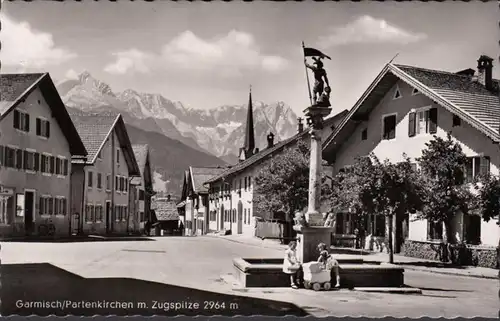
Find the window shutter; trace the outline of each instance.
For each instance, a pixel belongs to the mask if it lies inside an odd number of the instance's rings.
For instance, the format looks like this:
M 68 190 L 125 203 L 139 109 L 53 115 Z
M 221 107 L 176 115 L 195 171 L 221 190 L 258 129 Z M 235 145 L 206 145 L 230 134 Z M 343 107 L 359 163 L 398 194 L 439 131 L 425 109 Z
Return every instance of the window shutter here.
M 1 146 L 0 144 L 0 166 L 4 166 L 5 165 L 4 158 L 4 146 Z
M 25 114 L 25 123 L 26 131 L 29 132 L 30 128 L 30 116 L 29 114 Z
M 57 215 L 59 214 L 60 206 L 59 200 L 60 202 L 60 200 L 56 198 L 54 198 L 54 214 Z
M 40 154 L 38 153 L 34 153 L 33 159 L 34 158 L 33 170 L 35 171 L 39 171 L 40 158 Z
M 14 128 L 19 129 L 20 125 L 19 127 L 19 122 L 20 114 L 18 110 L 14 110 L 13 125 Z
M 68 166 L 69 164 L 67 159 L 64 159 L 64 173 L 63 173 L 65 176 L 68 175 Z
M 23 159 L 23 169 L 27 170 L 28 168 L 29 170 L 28 165 L 28 153 L 30 152 L 26 151 L 23 151 L 24 156 Z
M 55 169 L 55 173 L 59 175 L 60 175 L 62 171 L 61 166 L 61 160 L 58 158 L 56 158 L 55 161 L 56 168 Z
M 411 112 L 409 115 L 409 123 L 408 132 L 408 136 L 411 137 L 415 136 L 416 132 L 416 114 L 415 112 Z
M 54 174 L 55 170 L 55 158 L 54 156 L 50 156 L 50 173 L 53 174 Z
M 431 108 L 429 111 L 429 133 L 431 134 L 435 134 L 437 131 L 437 119 L 438 115 L 437 112 L 437 108 Z
M 41 120 L 40 118 L 36 118 L 36 135 L 39 136 L 41 135 Z
M 23 164 L 22 160 L 23 158 L 23 151 L 21 149 L 17 149 L 16 152 L 16 168 L 21 169 Z
M 50 136 L 50 122 L 48 121 L 44 122 L 46 123 L 46 137 L 49 138 Z

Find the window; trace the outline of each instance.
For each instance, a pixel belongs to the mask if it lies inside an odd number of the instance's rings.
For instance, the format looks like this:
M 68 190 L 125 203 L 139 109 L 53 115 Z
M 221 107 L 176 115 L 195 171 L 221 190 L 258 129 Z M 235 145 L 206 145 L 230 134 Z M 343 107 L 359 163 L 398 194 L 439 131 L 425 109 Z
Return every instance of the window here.
M 414 88 L 413 87 L 412 94 L 412 95 L 416 95 L 420 93 L 419 92 L 418 89 Z
M 438 222 L 428 221 L 428 240 L 442 240 L 443 236 L 443 224 L 440 222 Z
M 86 221 L 89 222 L 94 222 L 95 220 L 95 212 L 94 205 L 92 204 L 88 204 L 86 207 Z
M 95 211 L 94 209 L 95 215 L 95 222 L 102 222 L 103 216 L 103 206 L 99 204 L 97 205 L 95 205 Z
M 388 115 L 383 117 L 383 139 L 386 140 L 394 139 L 396 135 L 396 115 Z
M 16 109 L 15 111 L 14 109 L 14 117 L 13 124 L 14 128 L 25 132 L 29 132 L 30 122 L 30 118 L 28 113 L 21 111 Z
M 25 205 L 25 195 L 21 193 L 17 193 L 19 194 L 16 194 L 16 216 L 19 217 L 24 217 Z
M 144 222 L 145 220 L 144 212 L 140 212 L 140 222 Z
M 54 156 L 50 156 L 49 159 L 49 172 L 52 174 L 56 173 L 55 172 L 55 158 Z
M 56 163 L 55 170 L 56 175 L 61 175 L 59 176 L 67 175 L 67 160 L 63 158 L 59 157 L 56 157 L 55 160 L 55 165 Z
M 89 171 L 88 172 L 88 187 L 91 188 L 93 187 L 93 172 Z
M 42 215 L 52 215 L 52 213 L 49 208 L 49 200 L 53 199 L 52 198 L 51 196 L 41 196 L 40 199 L 39 210 L 39 214 Z
M 361 133 L 361 140 L 367 140 L 367 130 L 365 127 Z
M 116 163 L 119 164 L 120 164 L 120 152 L 119 148 L 116 152 Z
M 236 211 L 237 210 L 233 209 L 232 214 L 232 222 L 236 222 Z
M 112 183 L 111 179 L 111 175 L 109 173 L 106 177 L 106 190 L 109 191 L 111 190 L 111 183 Z
M 435 134 L 437 131 L 437 108 L 423 108 L 409 114 L 409 128 L 408 132 L 410 137 L 421 134 Z
M 24 157 L 23 168 L 28 171 L 35 171 L 35 153 L 30 151 L 26 151 L 25 149 L 24 153 Z
M 40 118 L 36 118 L 36 135 L 42 137 L 49 138 L 50 136 L 50 122 L 47 120 L 42 119 Z
M 248 181 L 247 182 L 247 177 L 245 177 L 244 180 L 244 190 L 247 191 Z
M 480 175 L 486 175 L 490 173 L 490 159 L 487 155 L 483 157 L 478 156 L 474 157 L 468 157 L 465 169 L 466 182 L 469 183 L 473 182 L 475 178 L 476 178 Z
M 459 116 L 455 115 L 453 115 L 452 126 L 453 127 L 457 127 L 461 126 L 461 118 Z
M 102 189 L 102 175 L 101 173 L 97 173 L 97 187 L 98 189 Z
M 139 192 L 139 200 L 145 200 L 145 194 L 144 190 L 140 189 Z
M 14 168 L 15 166 L 15 149 L 10 147 L 5 147 L 5 152 L 4 150 L 5 156 L 5 166 L 8 167 Z
M 465 237 L 466 243 L 470 244 L 477 245 L 481 243 L 481 216 L 477 215 L 464 215 L 465 233 Z
M 252 176 L 248 177 L 248 185 L 249 191 L 252 187 L 252 177 L 250 177 Z
M 44 173 L 50 173 L 50 156 L 45 154 L 42 154 L 41 157 L 41 172 Z
M 115 191 L 118 191 L 119 189 L 119 176 L 115 176 Z
M 55 205 L 54 210 L 54 214 L 57 215 L 66 215 L 67 211 L 67 203 L 66 198 L 62 197 L 56 197 L 58 198 L 54 198 Z
M 394 93 L 393 99 L 398 99 L 402 97 L 400 90 L 398 86 L 396 86 L 396 89 Z

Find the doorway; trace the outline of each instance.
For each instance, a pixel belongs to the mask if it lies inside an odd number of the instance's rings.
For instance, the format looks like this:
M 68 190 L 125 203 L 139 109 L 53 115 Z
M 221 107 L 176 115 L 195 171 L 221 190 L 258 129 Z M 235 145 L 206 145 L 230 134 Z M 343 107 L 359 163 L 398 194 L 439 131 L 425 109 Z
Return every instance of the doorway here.
M 220 230 L 223 230 L 224 228 L 224 223 L 226 219 L 224 210 L 224 206 L 222 205 L 220 208 L 220 216 L 219 214 L 220 220 Z
M 24 221 L 26 234 L 29 235 L 33 234 L 34 230 L 34 214 L 35 210 L 34 197 L 34 191 L 25 191 L 24 198 Z
M 243 225 L 242 219 L 243 213 L 243 206 L 241 201 L 238 202 L 237 217 L 237 234 L 241 234 L 243 233 L 242 229 Z

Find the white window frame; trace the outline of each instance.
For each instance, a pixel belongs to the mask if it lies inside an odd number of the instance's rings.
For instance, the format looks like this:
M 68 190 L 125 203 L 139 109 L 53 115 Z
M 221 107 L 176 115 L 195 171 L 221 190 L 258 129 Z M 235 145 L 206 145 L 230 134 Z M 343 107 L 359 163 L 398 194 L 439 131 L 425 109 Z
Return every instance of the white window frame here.
M 396 85 L 396 88 L 393 94 L 393 98 L 391 99 L 395 100 L 399 99 L 403 97 L 402 93 L 398 85 Z M 396 97 L 396 95 L 399 91 L 399 97 Z
M 28 115 L 28 117 L 30 117 L 30 128 L 31 126 L 31 118 L 28 112 L 22 109 L 18 108 L 14 109 L 17 110 L 19 113 L 19 127 L 21 128 L 14 128 L 17 132 L 25 135 L 29 133 L 29 131 L 28 131 L 23 127 L 24 123 L 22 120 L 23 116 L 22 118 L 23 115 Z
M 103 215 L 104 214 L 104 210 L 102 205 L 101 203 L 97 203 L 96 205 L 95 203 L 95 208 L 99 208 L 100 219 L 98 220 L 96 215 L 96 211 L 94 208 L 94 222 L 98 223 L 102 223 L 101 215 L 101 211 Z
M 48 201 L 50 198 L 54 198 L 51 195 L 47 194 L 42 194 L 39 199 L 42 199 L 41 202 L 44 202 L 44 211 L 39 215 L 43 218 L 49 218 L 51 215 L 48 210 L 49 206 Z M 42 205 L 43 204 L 39 204 L 40 209 Z
M 54 199 L 54 212 L 55 210 L 55 203 L 56 201 L 59 202 L 62 200 L 66 200 L 65 209 L 66 213 L 65 214 L 61 214 L 59 206 L 58 207 L 58 212 L 55 213 L 55 216 L 58 217 L 65 217 L 67 213 L 68 204 L 67 199 L 66 197 L 62 196 L 55 196 Z
M 40 155 L 40 172 L 41 172 L 43 176 L 49 176 L 53 175 L 50 172 L 50 159 L 53 155 L 49 153 L 44 152 L 40 154 L 43 155 L 46 157 L 45 172 L 42 171 L 42 158 Z
M 27 148 L 24 150 L 27 151 L 27 152 L 32 154 L 33 160 L 33 168 L 35 164 L 35 157 L 34 157 L 36 152 L 38 152 L 35 149 Z M 36 174 L 36 171 L 34 170 L 26 169 L 25 172 L 31 174 Z M 39 160 L 40 162 L 40 159 Z
M 412 109 L 412 112 L 415 112 L 415 136 L 432 135 L 429 131 L 430 125 L 430 120 L 429 122 L 430 116 L 430 111 L 434 106 L 430 105 L 428 106 L 421 107 L 414 109 Z M 424 120 L 426 124 L 425 125 L 425 132 L 420 132 L 420 116 L 422 112 L 423 114 Z
M 482 154 L 470 155 L 472 156 L 467 156 L 467 159 L 471 159 L 472 161 L 472 177 L 473 181 L 480 172 L 476 174 L 476 162 L 478 159 L 479 157 L 479 162 L 481 162 L 481 157 L 482 158 L 489 158 L 489 172 L 491 175 L 491 157 L 488 156 L 481 153 Z M 464 174 L 466 175 L 465 179 L 467 180 L 467 169 L 466 167 L 466 171 Z M 479 171 L 481 171 L 481 163 L 479 165 Z
M 7 205 L 9 197 L 14 197 L 12 196 L 4 196 L 0 197 L 0 226 L 3 226 L 8 225 L 8 208 L 7 210 L 8 205 Z
M 64 175 L 64 160 L 68 159 L 66 157 L 61 155 L 57 155 L 56 158 L 55 163 L 55 173 L 58 178 L 63 178 L 67 177 Z M 57 171 L 57 162 L 60 161 L 60 168 L 61 174 L 58 174 Z M 69 164 L 68 162 L 68 166 L 69 167 Z M 70 169 L 68 168 L 68 170 Z
M 389 141 L 393 140 L 397 138 L 397 124 L 398 114 L 397 112 L 393 112 L 393 113 L 382 114 L 381 117 L 381 140 L 384 141 Z M 384 136 L 385 129 L 384 125 L 384 121 L 386 117 L 390 117 L 391 116 L 395 116 L 396 119 L 395 124 L 395 137 L 391 139 L 385 139 Z
M 35 120 L 35 135 L 36 133 L 36 119 L 40 119 L 41 121 L 40 135 L 37 135 L 37 137 L 45 140 L 47 140 L 50 138 L 47 136 L 46 129 L 48 127 L 44 126 L 41 126 L 45 123 L 49 123 L 50 122 L 49 119 L 45 118 L 46 117 L 37 116 Z
M 103 187 L 103 176 L 102 172 L 97 172 L 96 175 L 96 188 L 100 191 L 102 191 Z M 100 179 L 101 181 L 100 188 L 99 185 L 99 175 L 101 179 Z

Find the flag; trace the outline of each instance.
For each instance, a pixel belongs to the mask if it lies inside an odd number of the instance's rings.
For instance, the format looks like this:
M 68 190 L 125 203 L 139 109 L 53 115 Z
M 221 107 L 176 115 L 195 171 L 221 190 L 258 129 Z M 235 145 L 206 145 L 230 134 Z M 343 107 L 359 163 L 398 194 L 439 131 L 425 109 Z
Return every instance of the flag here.
M 331 60 L 331 58 L 323 53 L 319 50 L 312 48 L 304 47 L 304 55 L 305 57 L 312 56 L 324 58 L 329 58 L 327 59 Z

